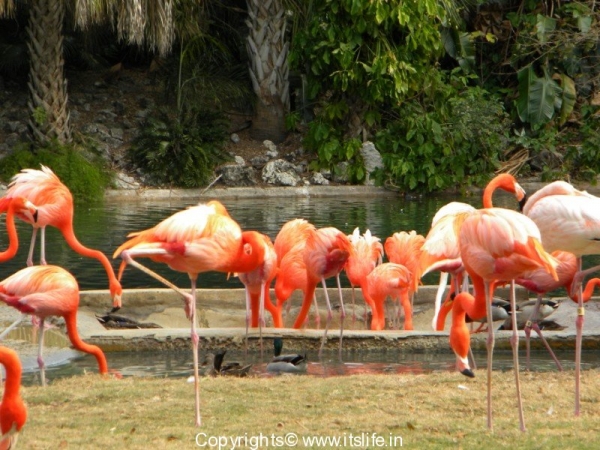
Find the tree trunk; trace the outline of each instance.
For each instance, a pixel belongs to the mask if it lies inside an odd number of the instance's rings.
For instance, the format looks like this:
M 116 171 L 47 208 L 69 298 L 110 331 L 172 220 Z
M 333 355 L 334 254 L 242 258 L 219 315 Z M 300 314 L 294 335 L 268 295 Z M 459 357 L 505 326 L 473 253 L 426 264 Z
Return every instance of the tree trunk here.
M 33 0 L 31 4 L 29 22 L 27 30 L 29 38 L 28 47 L 31 62 L 28 85 L 30 96 L 28 103 L 28 108 L 31 115 L 29 123 L 34 139 L 39 142 L 44 142 L 56 138 L 60 143 L 71 142 L 71 132 L 69 122 L 69 113 L 67 105 L 67 87 L 64 73 L 63 42 L 62 28 L 65 9 L 64 0 Z
M 276 143 L 282 142 L 286 135 L 285 124 L 285 115 L 289 110 L 289 68 L 287 56 L 289 44 L 286 40 L 286 14 L 281 0 L 247 0 L 249 18 L 247 22 L 249 33 L 247 44 L 250 62 L 250 74 L 254 91 L 257 96 L 257 104 L 250 134 L 252 138 L 259 140 L 268 139 Z

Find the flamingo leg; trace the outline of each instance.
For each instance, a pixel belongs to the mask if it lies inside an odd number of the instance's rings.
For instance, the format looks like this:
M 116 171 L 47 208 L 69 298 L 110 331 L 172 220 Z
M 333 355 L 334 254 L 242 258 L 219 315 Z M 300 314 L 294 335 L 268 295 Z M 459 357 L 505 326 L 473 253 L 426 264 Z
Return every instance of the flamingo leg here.
M 193 354 L 194 376 L 195 404 L 195 426 L 201 426 L 200 403 L 199 374 L 198 347 L 199 349 L 199 337 L 197 331 L 196 304 L 195 300 L 196 288 L 196 279 L 191 277 L 191 295 L 194 300 L 190 305 L 191 327 L 191 337 Z
M 40 370 L 40 374 L 41 382 L 42 386 L 46 386 L 45 369 L 45 363 L 43 359 L 44 334 L 45 332 L 44 319 L 41 317 L 39 326 L 40 328 L 40 332 L 38 348 L 38 354 L 37 358 L 38 366 Z
M 38 228 L 34 227 L 32 231 L 32 234 L 30 244 L 27 261 L 26 262 L 27 266 L 29 267 L 33 265 L 33 255 L 37 236 Z
M 575 372 L 575 401 L 574 416 L 580 416 L 580 389 L 581 367 L 582 336 L 584 321 L 584 317 L 585 311 L 583 303 L 583 290 L 581 278 L 577 283 L 578 297 L 578 305 L 576 323 L 575 321 L 576 327 Z M 582 272 L 582 259 L 580 256 L 578 259 L 579 272 Z
M 520 428 L 522 432 L 526 432 L 524 417 L 520 384 L 519 367 L 518 350 L 519 338 L 517 324 L 516 314 L 511 314 L 512 328 L 512 334 L 510 341 L 513 352 L 513 362 L 517 395 L 518 410 L 519 416 Z M 516 311 L 516 305 L 515 284 L 514 280 L 511 280 L 510 297 L 511 311 Z M 490 319 L 491 313 L 491 303 L 488 306 L 488 320 Z
M 351 286 L 351 290 L 352 310 L 352 325 L 354 329 L 354 327 L 356 320 L 355 291 L 355 290 L 354 286 Z
M 540 293 L 537 297 L 531 316 L 525 325 L 524 329 L 526 341 L 526 358 L 527 370 L 530 371 L 530 337 L 532 328 L 538 334 L 544 345 L 555 362 L 559 371 L 563 370 L 561 365 L 541 331 L 538 324 L 538 316 L 542 301 L 542 296 Z
M 321 319 L 319 311 L 318 304 L 317 300 L 316 295 L 313 295 L 313 302 L 315 310 L 315 320 L 316 328 L 319 329 L 320 329 Z
M 259 336 L 260 354 L 262 360 L 263 354 L 263 341 L 262 330 L 265 325 L 265 317 L 264 313 L 265 307 L 265 293 L 266 283 L 264 280 L 261 284 L 261 287 L 259 301 Z
M 246 288 L 245 291 L 245 298 L 246 308 L 245 323 L 246 327 L 245 332 L 245 346 L 244 350 L 247 357 L 248 347 L 248 341 L 249 327 L 251 319 L 250 314 L 251 316 L 251 297 L 248 288 Z
M 337 274 L 336 277 L 337 284 L 340 301 L 340 328 L 339 351 L 339 357 L 341 362 L 342 356 L 342 345 L 343 341 L 344 321 L 346 314 L 343 300 L 342 289 L 339 274 Z
M 432 321 L 432 326 L 433 330 L 438 330 L 437 325 L 437 318 L 439 314 L 441 306 L 441 302 L 447 283 L 449 274 L 446 272 L 440 272 L 440 279 L 436 293 L 434 309 L 434 315 Z
M 45 227 L 43 227 L 42 229 L 41 227 L 40 240 L 40 264 L 43 265 L 47 265 L 46 259 L 45 256 Z
M 488 335 L 486 343 L 487 351 L 487 425 L 489 430 L 493 431 L 492 412 L 492 397 L 491 393 L 492 377 L 493 351 L 495 342 L 494 330 L 492 326 L 488 326 Z M 492 296 L 490 290 L 490 285 L 486 281 L 485 286 L 486 304 L 487 320 L 488 324 L 494 323 L 493 322 L 491 306 L 491 300 Z
M 325 297 L 327 310 L 327 318 L 324 332 L 320 348 L 318 354 L 319 358 L 321 358 L 323 349 L 327 340 L 327 336 L 329 327 L 332 319 L 332 310 L 325 280 L 326 279 L 322 278 L 321 279 Z M 316 296 L 315 299 L 316 301 Z

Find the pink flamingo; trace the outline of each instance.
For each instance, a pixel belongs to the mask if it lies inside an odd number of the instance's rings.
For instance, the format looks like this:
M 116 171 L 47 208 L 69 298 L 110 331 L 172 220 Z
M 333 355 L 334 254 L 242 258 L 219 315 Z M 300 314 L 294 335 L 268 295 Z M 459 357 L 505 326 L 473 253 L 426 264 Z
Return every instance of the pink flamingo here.
M 45 252 L 45 230 L 48 225 L 58 228 L 71 248 L 80 255 L 98 260 L 106 271 L 109 281 L 109 288 L 113 301 L 114 312 L 121 307 L 122 288 L 107 257 L 102 252 L 87 247 L 80 243 L 75 235 L 73 227 L 74 206 L 71 192 L 48 167 L 42 166 L 41 170 L 25 169 L 13 177 L 4 198 L 9 199 L 17 197 L 24 197 L 37 207 L 37 214 L 34 220 L 26 215 L 16 214 L 20 219 L 32 225 L 33 230 L 27 262 L 28 267 L 33 264 L 33 255 L 38 229 L 41 229 L 41 264 L 46 265 Z M 0 212 L 4 212 L 5 203 Z
M 416 233 L 417 232 L 413 230 L 408 232 L 403 231 L 395 233 L 386 239 L 384 246 L 389 261 L 393 263 L 399 264 L 407 268 L 411 272 L 412 281 L 408 291 L 410 302 L 412 312 L 412 309 L 414 296 L 418 289 L 421 277 L 421 259 L 422 247 L 425 242 L 425 237 Z
M 184 298 L 186 315 L 191 321 L 191 337 L 193 352 L 195 399 L 195 426 L 201 426 L 199 387 L 198 358 L 198 345 L 199 339 L 196 327 L 196 279 L 201 272 L 214 271 L 233 273 L 251 272 L 263 264 L 265 255 L 265 240 L 260 233 L 252 231 L 242 231 L 239 225 L 231 218 L 226 209 L 220 202 L 214 200 L 204 204 L 200 204 L 174 214 L 150 229 L 130 234 L 130 238 L 115 251 L 114 257 L 121 256 L 122 261 L 119 273 L 119 279 L 126 265 L 130 264 L 148 274 L 179 293 Z M 185 292 L 161 276 L 135 260 L 136 257 L 147 257 L 154 261 L 164 263 L 174 270 L 187 273 L 191 281 L 191 293 Z
M 14 350 L 0 346 L 0 362 L 4 367 L 6 375 L 6 382 L 4 387 L 4 391 L 0 405 L 0 449 L 7 449 L 16 448 L 18 436 L 26 422 L 27 416 L 27 411 L 24 403 L 20 395 L 20 389 L 22 370 L 21 364 L 18 355 Z
M 356 316 L 354 311 L 355 299 L 355 286 L 359 286 L 364 291 L 365 282 L 368 275 L 375 267 L 382 263 L 384 249 L 379 238 L 372 236 L 370 230 L 366 230 L 361 237 L 358 226 L 348 237 L 355 251 L 349 257 L 344 269 L 351 285 L 353 312 L 353 322 Z M 363 294 L 365 301 L 371 309 L 374 318 L 377 313 L 372 303 L 371 305 Z
M 363 290 L 364 295 L 370 304 L 373 304 L 377 314 L 373 313 L 373 319 L 371 325 L 371 330 L 383 330 L 385 327 L 385 315 L 383 309 L 386 298 L 390 297 L 394 300 L 399 299 L 404 309 L 405 315 L 405 321 L 404 330 L 413 330 L 412 317 L 412 310 L 409 295 L 409 291 L 413 284 L 414 278 L 412 274 L 404 265 L 388 262 L 377 266 L 367 275 L 365 286 Z
M 600 198 L 583 191 L 578 190 L 568 183 L 561 181 L 556 181 L 545 186 L 532 195 L 526 202 L 523 208 L 523 213 L 536 223 L 539 228 L 544 248 L 549 252 L 561 250 L 573 253 L 577 258 L 577 270 L 573 278 L 570 291 L 571 298 L 577 298 L 578 304 L 578 316 L 576 320 L 575 390 L 575 403 L 574 414 L 579 417 L 580 409 L 581 353 L 584 318 L 584 301 L 582 281 L 587 275 L 600 269 L 600 266 L 595 266 L 582 271 L 582 255 L 600 254 Z
M 78 334 L 76 317 L 79 303 L 79 288 L 76 280 L 71 274 L 61 267 L 50 265 L 44 266 L 31 266 L 19 271 L 0 282 L 0 300 L 23 313 L 32 315 L 40 320 L 40 333 L 38 355 L 38 363 L 41 375 L 42 385 L 46 385 L 45 376 L 45 366 L 43 358 L 44 328 L 44 320 L 51 316 L 59 316 L 64 318 L 69 339 L 75 349 L 93 355 L 96 359 L 99 367 L 99 371 L 102 375 L 109 373 L 105 355 L 99 347 L 85 343 Z
M 264 242 L 264 259 L 263 263 L 253 270 L 248 272 L 238 274 L 240 281 L 245 285 L 246 297 L 246 346 L 247 348 L 248 330 L 249 325 L 260 328 L 260 332 L 261 352 L 262 350 L 262 327 L 265 326 L 264 319 L 264 309 L 267 308 L 272 315 L 277 314 L 277 310 L 270 300 L 269 294 L 271 283 L 275 277 L 277 272 L 277 256 L 271 239 L 265 235 L 260 235 Z
M 532 270 L 543 267 L 556 277 L 555 267 L 556 263 L 551 256 L 542 247 L 540 234 L 534 222 L 523 215 L 513 211 L 500 208 L 490 208 L 460 215 L 456 219 L 461 259 L 466 271 L 473 282 L 475 296 L 465 291 L 458 294 L 453 302 L 452 326 L 450 332 L 450 343 L 457 356 L 457 364 L 460 372 L 470 377 L 474 376 L 469 366 L 468 353 L 470 346 L 470 333 L 466 324 L 466 315 L 476 320 L 487 315 L 488 324 L 493 323 L 491 305 L 494 289 L 497 283 L 511 282 L 511 310 L 516 312 L 516 306 L 513 280 Z M 513 333 L 511 338 L 517 394 L 520 429 L 525 432 L 525 427 L 520 389 L 518 357 L 518 334 L 516 328 L 516 318 L 513 314 Z M 494 331 L 491 325 L 488 329 L 487 351 L 488 401 L 488 428 L 492 429 L 491 379 Z

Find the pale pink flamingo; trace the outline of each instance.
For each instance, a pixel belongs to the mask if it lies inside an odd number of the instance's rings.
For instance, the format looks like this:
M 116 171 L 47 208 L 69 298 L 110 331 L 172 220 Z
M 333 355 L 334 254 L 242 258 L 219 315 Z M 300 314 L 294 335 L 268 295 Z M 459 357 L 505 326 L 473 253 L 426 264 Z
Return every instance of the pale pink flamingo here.
M 386 262 L 374 268 L 367 276 L 363 291 L 365 298 L 372 304 L 377 312 L 373 314 L 373 319 L 371 325 L 371 330 L 383 330 L 385 325 L 384 301 L 389 297 L 400 302 L 404 310 L 405 316 L 404 330 L 413 330 L 412 317 L 412 311 L 409 294 L 414 278 L 409 270 L 404 266 L 396 263 Z
M 351 286 L 353 313 L 353 322 L 355 319 L 355 313 L 354 309 L 355 303 L 355 287 L 358 286 L 364 291 L 364 284 L 369 273 L 378 265 L 382 263 L 384 249 L 379 238 L 372 235 L 369 229 L 362 236 L 358 227 L 348 237 L 354 249 L 353 254 L 349 256 L 344 269 Z M 370 304 L 365 296 L 363 295 L 366 303 L 371 309 L 373 317 L 377 314 L 374 305 Z
M 145 272 L 182 295 L 185 301 L 186 316 L 191 320 L 191 337 L 194 363 L 195 409 L 195 426 L 201 426 L 198 363 L 198 345 L 199 339 L 196 327 L 196 280 L 200 273 L 210 271 L 233 273 L 251 272 L 264 263 L 265 241 L 260 233 L 252 231 L 242 231 L 237 222 L 231 218 L 226 209 L 220 202 L 214 200 L 204 204 L 200 204 L 178 212 L 167 218 L 151 229 L 130 234 L 130 238 L 115 251 L 114 257 L 120 256 L 122 260 L 119 277 L 127 263 Z M 191 293 L 185 292 L 161 276 L 136 261 L 135 257 L 147 257 L 154 261 L 164 263 L 174 270 L 187 273 L 191 282 Z
M 514 280 L 524 273 L 543 267 L 556 277 L 555 267 L 557 262 L 542 247 L 540 234 L 534 222 L 525 216 L 514 211 L 500 208 L 490 208 L 460 215 L 456 219 L 461 259 L 466 271 L 472 280 L 475 296 L 466 291 L 459 293 L 453 301 L 452 326 L 450 332 L 450 343 L 457 356 L 457 364 L 460 372 L 468 376 L 474 376 L 469 366 L 468 353 L 470 346 L 470 333 L 466 325 L 466 314 L 474 320 L 483 317 L 487 314 L 488 325 L 493 322 L 492 312 L 490 306 L 496 284 L 511 281 L 511 311 L 517 311 L 514 292 Z M 520 428 L 525 432 L 525 427 L 520 389 L 518 355 L 518 333 L 516 329 L 516 318 L 513 314 L 513 333 L 511 339 L 512 344 Z M 491 379 L 494 341 L 494 331 L 491 325 L 488 329 L 487 351 L 488 401 L 488 428 L 492 429 Z
M 426 237 L 426 241 L 422 248 L 422 259 L 421 272 L 422 276 L 433 270 L 441 271 L 438 288 L 435 299 L 434 316 L 432 320 L 433 329 L 439 330 L 438 317 L 442 301 L 442 297 L 447 283 L 448 275 L 450 275 L 453 292 L 460 292 L 460 285 L 462 281 L 463 268 L 460 262 L 456 241 L 456 234 L 453 228 L 453 218 L 458 214 L 475 211 L 474 207 L 468 204 L 460 202 L 452 202 L 439 209 L 432 220 L 432 226 Z M 526 198 L 525 191 L 511 174 L 504 173 L 496 176 L 489 182 L 484 190 L 482 200 L 483 208 L 493 208 L 493 195 L 497 189 L 513 194 L 521 207 Z M 452 289 L 445 298 L 449 299 L 452 294 Z M 433 263 L 437 265 L 432 267 Z
M 561 181 L 556 181 L 545 186 L 532 195 L 526 202 L 523 208 L 523 213 L 534 221 L 540 229 L 543 244 L 545 249 L 550 252 L 561 250 L 573 253 L 577 258 L 577 271 L 574 275 L 570 291 L 571 298 L 578 298 L 578 316 L 576 321 L 575 390 L 575 403 L 574 414 L 579 417 L 580 411 L 580 396 L 581 354 L 584 317 L 584 302 L 582 280 L 589 274 L 600 269 L 600 265 L 582 270 L 582 256 L 587 255 L 600 254 L 600 198 L 583 191 L 578 190 L 568 183 Z
M 40 320 L 40 333 L 38 355 L 38 363 L 41 375 L 42 385 L 45 385 L 45 364 L 43 359 L 44 327 L 44 320 L 51 316 L 58 316 L 64 318 L 69 339 L 74 348 L 81 351 L 92 355 L 96 358 L 99 368 L 99 372 L 104 375 L 108 373 L 108 367 L 104 353 L 99 347 L 85 343 L 80 337 L 77 330 L 77 313 L 79 302 L 79 290 L 78 283 L 72 275 L 61 267 L 50 265 L 43 266 L 31 266 L 19 271 L 0 282 L 0 301 L 18 310 L 22 313 L 34 316 Z
M 4 366 L 6 377 L 2 399 L 0 406 L 0 449 L 12 449 L 16 448 L 19 434 L 26 422 L 27 418 L 27 409 L 21 397 L 20 392 L 22 369 L 18 355 L 15 351 L 6 347 L 0 346 L 0 364 Z
M 72 195 L 70 191 L 48 167 L 42 166 L 41 170 L 25 169 L 13 177 L 5 196 L 8 199 L 19 197 L 23 197 L 30 201 L 38 210 L 35 221 L 25 215 L 16 214 L 18 217 L 33 226 L 33 230 L 27 262 L 28 267 L 33 264 L 33 255 L 38 229 L 41 229 L 41 264 L 46 264 L 45 251 L 45 230 L 47 226 L 56 227 L 61 232 L 67 243 L 74 251 L 83 256 L 96 259 L 101 263 L 107 274 L 109 281 L 109 288 L 113 301 L 114 312 L 121 307 L 122 288 L 116 277 L 110 261 L 102 252 L 87 247 L 80 243 L 75 235 L 73 225 L 74 208 Z M 3 208 L 0 212 L 5 212 Z

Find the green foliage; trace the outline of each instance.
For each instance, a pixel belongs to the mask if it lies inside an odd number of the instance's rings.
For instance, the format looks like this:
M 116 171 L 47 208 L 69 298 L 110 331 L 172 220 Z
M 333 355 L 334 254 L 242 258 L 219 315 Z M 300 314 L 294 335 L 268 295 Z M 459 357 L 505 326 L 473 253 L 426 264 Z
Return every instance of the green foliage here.
M 480 88 L 474 87 L 460 90 L 446 89 L 448 110 L 441 108 L 425 108 L 417 102 L 408 102 L 403 105 L 403 114 L 401 120 L 394 121 L 378 134 L 376 144 L 383 153 L 384 161 L 388 170 L 389 182 L 404 190 L 416 190 L 429 192 L 473 184 L 480 185 L 485 183 L 498 166 L 499 158 L 509 141 L 505 135 L 509 124 L 508 118 L 500 102 Z
M 87 150 L 93 150 L 93 148 L 85 148 L 77 144 L 62 145 L 54 140 L 46 145 L 34 147 L 30 144 L 22 144 L 17 146 L 14 151 L 1 160 L 0 169 L 0 178 L 7 183 L 12 177 L 23 169 L 28 168 L 39 169 L 41 164 L 50 168 L 70 190 L 75 200 L 79 202 L 88 202 L 99 201 L 103 199 L 104 190 L 109 186 L 111 179 L 109 172 L 102 158 Z
M 134 140 L 128 152 L 128 158 L 134 165 L 150 176 L 157 184 L 177 187 L 194 188 L 207 184 L 217 164 L 227 159 L 227 155 L 221 149 L 227 134 L 227 122 L 220 112 L 184 108 L 180 115 L 175 115 L 164 109 L 158 111 L 147 119 L 138 135 Z

